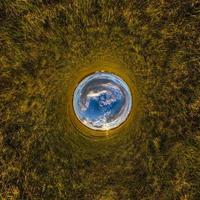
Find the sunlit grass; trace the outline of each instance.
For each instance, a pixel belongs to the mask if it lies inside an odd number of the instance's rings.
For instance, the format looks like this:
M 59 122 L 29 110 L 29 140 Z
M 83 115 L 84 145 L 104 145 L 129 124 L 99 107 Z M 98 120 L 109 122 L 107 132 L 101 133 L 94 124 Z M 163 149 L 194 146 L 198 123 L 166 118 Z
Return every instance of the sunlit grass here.
M 200 199 L 200 137 L 199 133 L 200 103 L 200 64 L 199 53 L 200 47 L 199 30 L 199 2 L 195 0 L 175 1 L 156 0 L 158 1 L 86 0 L 65 1 L 61 0 L 7 0 L 0 2 L 0 150 L 0 193 L 3 199 L 45 199 L 94 200 L 98 199 L 151 200 L 157 199 L 162 200 L 193 200 Z M 73 83 L 93 66 L 97 68 L 108 66 L 119 72 L 121 76 L 130 77 L 133 88 L 137 95 L 137 108 L 127 126 L 120 130 L 120 136 L 98 141 L 81 136 L 79 127 L 75 128 L 68 111 L 69 95 L 74 87 Z

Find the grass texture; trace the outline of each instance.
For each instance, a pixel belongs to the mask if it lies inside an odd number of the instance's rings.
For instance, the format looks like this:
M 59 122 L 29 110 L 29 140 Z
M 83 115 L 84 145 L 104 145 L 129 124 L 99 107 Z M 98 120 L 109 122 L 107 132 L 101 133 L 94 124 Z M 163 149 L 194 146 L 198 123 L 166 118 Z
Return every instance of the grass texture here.
M 61 199 L 70 200 L 200 200 L 200 32 L 200 2 L 196 0 L 24 0 L 0 0 L 0 176 L 0 199 L 38 200 L 42 199 L 51 200 Z M 121 67 L 129 71 L 129 75 L 133 80 L 138 93 L 138 107 L 137 116 L 128 129 L 122 130 L 118 137 L 102 141 L 95 141 L 83 137 L 71 123 L 67 110 L 66 94 L 69 89 L 71 81 L 80 68 L 85 68 L 98 60 L 118 61 Z

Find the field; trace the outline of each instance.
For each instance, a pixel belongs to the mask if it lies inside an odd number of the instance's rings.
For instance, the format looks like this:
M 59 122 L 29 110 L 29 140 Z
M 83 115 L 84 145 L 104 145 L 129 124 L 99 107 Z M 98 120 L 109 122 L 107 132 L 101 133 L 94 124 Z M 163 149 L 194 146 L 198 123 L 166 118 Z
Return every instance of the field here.
M 135 200 L 200 200 L 200 2 L 196 0 L 45 0 L 0 0 L 0 177 L 0 199 L 39 200 Z M 117 65 L 130 77 L 137 92 L 137 107 L 135 115 L 128 128 L 121 129 L 115 137 L 109 137 L 103 140 L 96 140 L 84 137 L 80 130 L 76 129 L 67 110 L 68 103 L 67 94 L 75 77 L 81 75 L 79 72 L 93 65 L 100 66 L 105 64 L 109 66 Z

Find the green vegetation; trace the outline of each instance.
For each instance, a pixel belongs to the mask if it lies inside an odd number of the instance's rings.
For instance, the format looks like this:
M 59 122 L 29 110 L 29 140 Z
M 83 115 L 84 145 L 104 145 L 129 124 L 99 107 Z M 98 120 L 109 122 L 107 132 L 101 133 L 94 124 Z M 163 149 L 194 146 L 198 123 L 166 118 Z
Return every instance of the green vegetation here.
M 199 32 L 200 22 L 200 4 L 198 0 L 48 0 L 0 0 L 0 175 L 0 199 L 38 200 L 42 199 L 98 200 L 200 200 L 200 36 Z M 103 141 L 93 141 L 81 136 L 72 124 L 67 113 L 66 93 L 71 80 L 80 67 L 85 67 L 96 60 L 117 58 L 124 68 L 128 69 L 139 94 L 138 113 L 130 128 L 117 137 Z

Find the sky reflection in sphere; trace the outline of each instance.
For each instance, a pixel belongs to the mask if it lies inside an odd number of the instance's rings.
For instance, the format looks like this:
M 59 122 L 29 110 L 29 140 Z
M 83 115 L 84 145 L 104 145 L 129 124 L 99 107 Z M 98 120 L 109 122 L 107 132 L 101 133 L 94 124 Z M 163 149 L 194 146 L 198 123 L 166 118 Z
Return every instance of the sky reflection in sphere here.
M 74 110 L 77 117 L 81 122 L 83 124 L 89 128 L 96 130 L 107 130 L 112 129 L 117 127 L 125 121 L 129 114 L 131 109 L 132 103 L 132 98 L 130 90 L 126 83 L 119 77 L 111 73 L 97 72 L 91 75 L 90 75 L 81 81 L 77 87 L 74 92 L 73 103 Z

